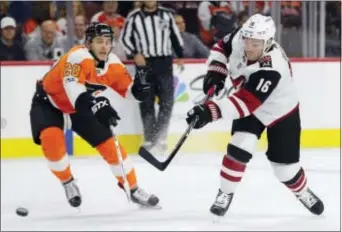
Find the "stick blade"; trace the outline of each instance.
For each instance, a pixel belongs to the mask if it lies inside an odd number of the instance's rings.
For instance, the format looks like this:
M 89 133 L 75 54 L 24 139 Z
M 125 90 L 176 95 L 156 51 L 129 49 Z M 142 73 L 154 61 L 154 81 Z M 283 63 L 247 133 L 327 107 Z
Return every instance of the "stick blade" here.
M 165 166 L 162 162 L 158 161 L 147 149 L 142 146 L 141 148 L 140 146 L 139 152 L 138 154 L 149 163 L 159 170 L 162 171 L 164 171 L 166 167 Z

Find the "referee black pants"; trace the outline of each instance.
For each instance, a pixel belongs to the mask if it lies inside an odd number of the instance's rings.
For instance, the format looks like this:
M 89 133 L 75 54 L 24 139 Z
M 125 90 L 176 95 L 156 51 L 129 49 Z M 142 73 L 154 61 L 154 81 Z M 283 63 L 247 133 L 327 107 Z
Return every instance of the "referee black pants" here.
M 145 101 L 140 103 L 140 109 L 144 130 L 145 142 L 149 142 L 156 143 L 157 141 L 166 140 L 167 134 L 172 112 L 174 101 L 174 87 L 173 78 L 172 57 L 159 57 L 157 58 L 147 58 L 146 60 L 147 64 L 151 67 L 151 71 L 147 78 L 151 83 L 151 93 L 149 98 Z M 159 108 L 158 112 L 156 112 L 155 107 L 155 102 L 158 102 Z

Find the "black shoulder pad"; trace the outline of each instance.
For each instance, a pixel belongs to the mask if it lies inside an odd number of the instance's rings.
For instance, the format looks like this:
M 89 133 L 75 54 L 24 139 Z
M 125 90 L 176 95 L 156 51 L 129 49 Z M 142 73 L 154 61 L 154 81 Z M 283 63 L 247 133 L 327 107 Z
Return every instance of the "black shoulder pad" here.
M 264 102 L 269 96 L 273 91 L 275 89 L 279 82 L 281 77 L 280 73 L 274 70 L 260 70 L 250 75 L 248 82 L 245 84 L 243 88 L 247 90 L 254 95 L 262 102 Z
M 224 45 L 222 47 L 224 48 L 226 55 L 228 58 L 231 54 L 232 50 L 232 41 L 234 37 L 240 29 L 242 27 L 237 27 L 239 28 L 236 28 L 233 32 L 228 34 L 221 39 L 223 40 L 219 41 Z

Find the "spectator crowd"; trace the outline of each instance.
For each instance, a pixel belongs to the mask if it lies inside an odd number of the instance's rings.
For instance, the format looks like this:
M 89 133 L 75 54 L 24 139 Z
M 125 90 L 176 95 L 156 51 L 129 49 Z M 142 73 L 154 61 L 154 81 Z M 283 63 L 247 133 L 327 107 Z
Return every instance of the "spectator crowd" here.
M 60 1 L 0 1 L 1 38 L 0 43 L 0 61 L 13 61 L 32 60 L 37 61 L 56 60 L 70 48 L 70 42 L 74 45 L 84 44 L 85 38 L 85 29 L 90 22 L 102 22 L 112 26 L 114 33 L 114 46 L 112 50 L 120 59 L 125 60 L 130 59 L 125 52 L 121 44 L 120 35 L 125 23 L 125 19 L 129 13 L 143 5 L 143 1 L 72 1 L 73 17 L 72 38 L 68 37 L 68 28 L 66 2 Z M 212 45 L 225 34 L 230 32 L 242 24 L 248 17 L 250 11 L 269 15 L 272 1 L 255 1 L 253 5 L 248 1 L 162 1 L 158 3 L 173 10 L 176 23 L 184 42 L 184 58 L 206 58 Z M 341 45 L 340 41 L 341 35 L 341 1 L 326 2 L 326 56 L 340 56 Z M 281 23 L 285 36 L 287 28 L 294 35 L 301 32 L 302 20 L 302 1 L 281 1 Z M 289 43 L 294 40 L 285 38 L 282 45 L 290 56 L 302 56 L 300 48 Z M 249 9 L 250 5 L 254 7 L 254 9 Z

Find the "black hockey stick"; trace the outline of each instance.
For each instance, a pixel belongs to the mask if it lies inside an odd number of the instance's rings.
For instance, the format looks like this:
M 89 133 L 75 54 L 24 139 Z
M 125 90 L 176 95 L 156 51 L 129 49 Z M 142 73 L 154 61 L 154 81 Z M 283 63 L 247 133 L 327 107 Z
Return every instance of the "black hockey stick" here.
M 182 146 L 184 142 L 185 142 L 191 131 L 194 127 L 198 120 L 197 116 L 189 125 L 188 127 L 179 140 L 169 156 L 168 157 L 164 162 L 161 162 L 156 159 L 153 154 L 152 154 L 146 149 L 142 146 L 139 150 L 139 155 L 152 165 L 161 171 L 164 171 L 168 166 L 179 150 Z M 213 94 L 215 89 L 211 88 L 203 101 L 204 102 L 208 100 Z

